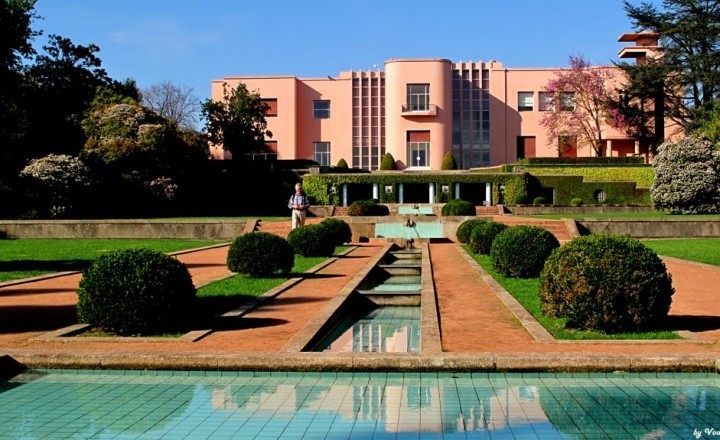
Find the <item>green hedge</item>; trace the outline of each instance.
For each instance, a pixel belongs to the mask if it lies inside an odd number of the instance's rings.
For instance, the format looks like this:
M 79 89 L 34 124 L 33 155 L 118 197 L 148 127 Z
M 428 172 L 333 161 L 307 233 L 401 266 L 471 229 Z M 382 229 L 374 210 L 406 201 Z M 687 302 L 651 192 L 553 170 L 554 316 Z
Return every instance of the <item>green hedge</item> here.
M 338 205 L 340 201 L 341 184 L 370 184 L 377 183 L 380 188 L 380 203 L 396 203 L 395 199 L 397 195 L 399 183 L 409 184 L 420 183 L 435 183 L 439 195 L 441 185 L 452 185 L 456 183 L 492 183 L 494 187 L 493 194 L 493 204 L 503 203 L 510 204 L 525 203 L 528 199 L 528 175 L 524 173 L 514 174 L 493 174 L 460 172 L 456 173 L 419 173 L 415 174 L 397 173 L 349 174 L 332 174 L 306 175 L 303 179 L 303 187 L 312 204 L 319 205 Z M 497 189 L 500 185 L 504 185 L 503 199 L 499 199 L 499 193 Z M 393 190 L 391 194 L 385 194 L 384 186 L 392 186 Z M 451 188 L 450 197 L 455 193 Z M 335 193 L 330 189 L 336 187 Z
M 600 204 L 596 200 L 596 193 L 603 190 L 606 196 L 603 204 L 651 205 L 649 188 L 638 188 L 634 182 L 590 182 L 584 181 L 582 176 L 540 175 L 529 177 L 529 191 L 532 197 L 543 196 L 548 193 L 550 188 L 554 188 L 554 205 L 569 205 L 572 199 L 577 198 L 582 199 L 585 205 Z
M 556 167 L 531 167 L 526 170 L 532 175 L 571 175 L 582 176 L 586 182 L 595 181 L 603 181 L 601 182 L 613 181 L 636 182 L 638 187 L 644 187 L 648 188 L 652 185 L 654 178 L 654 172 L 651 166 L 633 167 L 612 167 L 606 166 L 592 167 L 558 166 Z
M 526 158 L 518 161 L 517 164 L 528 165 L 562 164 L 644 164 L 644 156 L 630 156 L 628 157 L 544 157 Z

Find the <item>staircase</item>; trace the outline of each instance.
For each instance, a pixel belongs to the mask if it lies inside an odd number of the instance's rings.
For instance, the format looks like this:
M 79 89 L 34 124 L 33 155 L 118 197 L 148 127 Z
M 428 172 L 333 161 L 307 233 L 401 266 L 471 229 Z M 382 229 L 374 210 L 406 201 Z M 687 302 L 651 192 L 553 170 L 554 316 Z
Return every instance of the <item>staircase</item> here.
M 292 228 L 292 224 L 290 220 L 286 221 L 280 221 L 268 222 L 259 220 L 256 226 L 255 231 L 271 233 L 277 235 L 286 239 Z M 324 218 L 307 218 L 305 224 L 307 225 L 320 223 Z
M 493 221 L 503 223 L 509 226 L 525 225 L 542 227 L 552 233 L 558 240 L 562 244 L 563 244 L 571 240 L 572 238 L 566 224 L 563 220 L 537 219 L 507 215 L 493 215 Z
M 475 205 L 476 215 L 479 216 L 494 216 L 498 214 L 498 207 L 496 206 L 491 206 L 477 205 L 476 207 Z

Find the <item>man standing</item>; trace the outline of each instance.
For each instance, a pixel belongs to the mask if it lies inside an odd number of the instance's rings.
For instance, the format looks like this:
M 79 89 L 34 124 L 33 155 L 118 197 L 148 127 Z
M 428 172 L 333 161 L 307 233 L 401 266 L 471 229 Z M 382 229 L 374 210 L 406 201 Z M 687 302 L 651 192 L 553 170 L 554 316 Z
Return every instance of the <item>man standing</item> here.
M 302 186 L 300 182 L 295 185 L 295 192 L 291 197 L 288 204 L 288 208 L 292 209 L 292 228 L 293 230 L 305 224 L 306 212 L 310 205 L 307 197 L 302 190 Z

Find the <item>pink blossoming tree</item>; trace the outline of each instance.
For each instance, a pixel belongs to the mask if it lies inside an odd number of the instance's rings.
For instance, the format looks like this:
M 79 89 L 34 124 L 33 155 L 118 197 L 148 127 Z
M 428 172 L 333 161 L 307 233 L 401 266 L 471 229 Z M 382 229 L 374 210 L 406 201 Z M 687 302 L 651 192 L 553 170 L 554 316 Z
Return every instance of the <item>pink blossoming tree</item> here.
M 589 146 L 594 149 L 597 156 L 603 156 L 603 135 L 608 126 L 617 126 L 623 124 L 608 110 L 608 103 L 613 94 L 612 81 L 614 77 L 613 68 L 605 66 L 594 67 L 582 56 L 569 56 L 570 68 L 559 71 L 554 78 L 545 85 L 545 91 L 550 94 L 548 110 L 539 122 L 545 128 L 550 138 L 559 140 L 558 148 L 561 153 L 574 143 L 566 140 L 573 139 L 578 148 Z

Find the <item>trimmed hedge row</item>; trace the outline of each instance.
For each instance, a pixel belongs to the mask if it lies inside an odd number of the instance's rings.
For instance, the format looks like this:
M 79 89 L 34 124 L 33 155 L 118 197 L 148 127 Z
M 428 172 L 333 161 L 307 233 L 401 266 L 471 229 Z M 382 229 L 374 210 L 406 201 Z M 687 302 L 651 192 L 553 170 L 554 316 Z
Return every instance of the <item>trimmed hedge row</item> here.
M 606 195 L 603 204 L 624 204 L 647 205 L 651 204 L 649 188 L 638 188 L 634 182 L 584 182 L 582 176 L 570 176 L 538 175 L 529 177 L 530 187 L 530 193 L 534 196 L 544 196 L 550 189 L 554 189 L 554 205 L 570 205 L 573 198 L 580 198 L 586 205 L 597 204 L 596 196 L 599 191 L 603 191 Z
M 527 158 L 519 160 L 517 163 L 526 165 L 547 164 L 644 164 L 644 156 L 627 156 L 625 157 L 543 157 Z
M 475 206 L 470 202 L 465 200 L 459 199 L 455 199 L 448 202 L 442 207 L 441 214 L 443 216 L 476 216 L 476 211 Z
M 389 173 L 357 174 L 331 174 L 307 175 L 303 177 L 303 187 L 312 203 L 322 205 L 332 204 L 337 206 L 340 202 L 340 184 L 378 184 L 380 188 L 380 203 L 395 203 L 399 183 L 409 184 L 418 183 L 433 183 L 437 184 L 436 199 L 442 198 L 440 189 L 441 185 L 452 185 L 456 183 L 492 183 L 496 189 L 503 184 L 504 190 L 501 200 L 499 191 L 493 190 L 493 204 L 503 203 L 512 204 L 525 203 L 528 199 L 528 174 L 494 174 L 459 172 L 455 173 L 422 173 L 412 174 L 387 172 Z M 384 189 L 387 185 L 392 188 L 392 193 L 386 194 Z M 330 190 L 335 187 L 335 192 Z M 452 193 L 447 197 L 452 197 Z
M 469 243 L 471 235 L 474 229 L 480 225 L 486 223 L 486 220 L 482 219 L 471 219 L 467 220 L 460 225 L 457 230 L 456 235 L 458 242 L 465 244 Z
M 608 182 L 636 182 L 638 187 L 643 187 L 648 188 L 652 185 L 654 178 L 654 172 L 652 166 L 620 167 L 610 167 L 606 166 L 592 167 L 559 166 L 555 167 L 533 167 L 526 170 L 532 175 L 564 175 L 583 176 L 585 182 L 589 183 L 593 181 Z
M 293 230 L 288 234 L 287 241 L 292 248 L 294 253 L 302 255 L 304 257 L 328 257 L 333 254 L 335 247 L 335 243 L 334 239 L 329 237 L 330 231 L 325 226 L 317 225 L 308 225 L 297 228 Z
M 553 250 L 559 247 L 559 242 L 553 234 L 541 227 L 520 225 L 508 228 L 499 233 L 492 242 L 490 256 L 493 267 L 501 274 L 511 277 L 531 278 L 539 275 L 547 259 L 551 254 Z
M 246 274 L 252 277 L 261 277 L 273 275 L 277 272 L 286 273 L 290 272 L 294 264 L 294 250 L 286 240 L 274 234 L 263 232 L 252 232 L 235 238 L 228 251 L 227 262 L 228 269 L 233 272 Z
M 509 227 L 502 223 L 490 221 L 492 222 L 485 222 L 482 224 L 474 227 L 470 234 L 469 243 L 471 250 L 476 254 L 489 254 L 491 250 L 493 242 L 498 235 Z
M 356 201 L 351 204 L 348 210 L 348 216 L 384 216 L 389 215 L 389 208 L 384 205 L 378 204 L 372 200 L 364 200 L 360 201 Z

